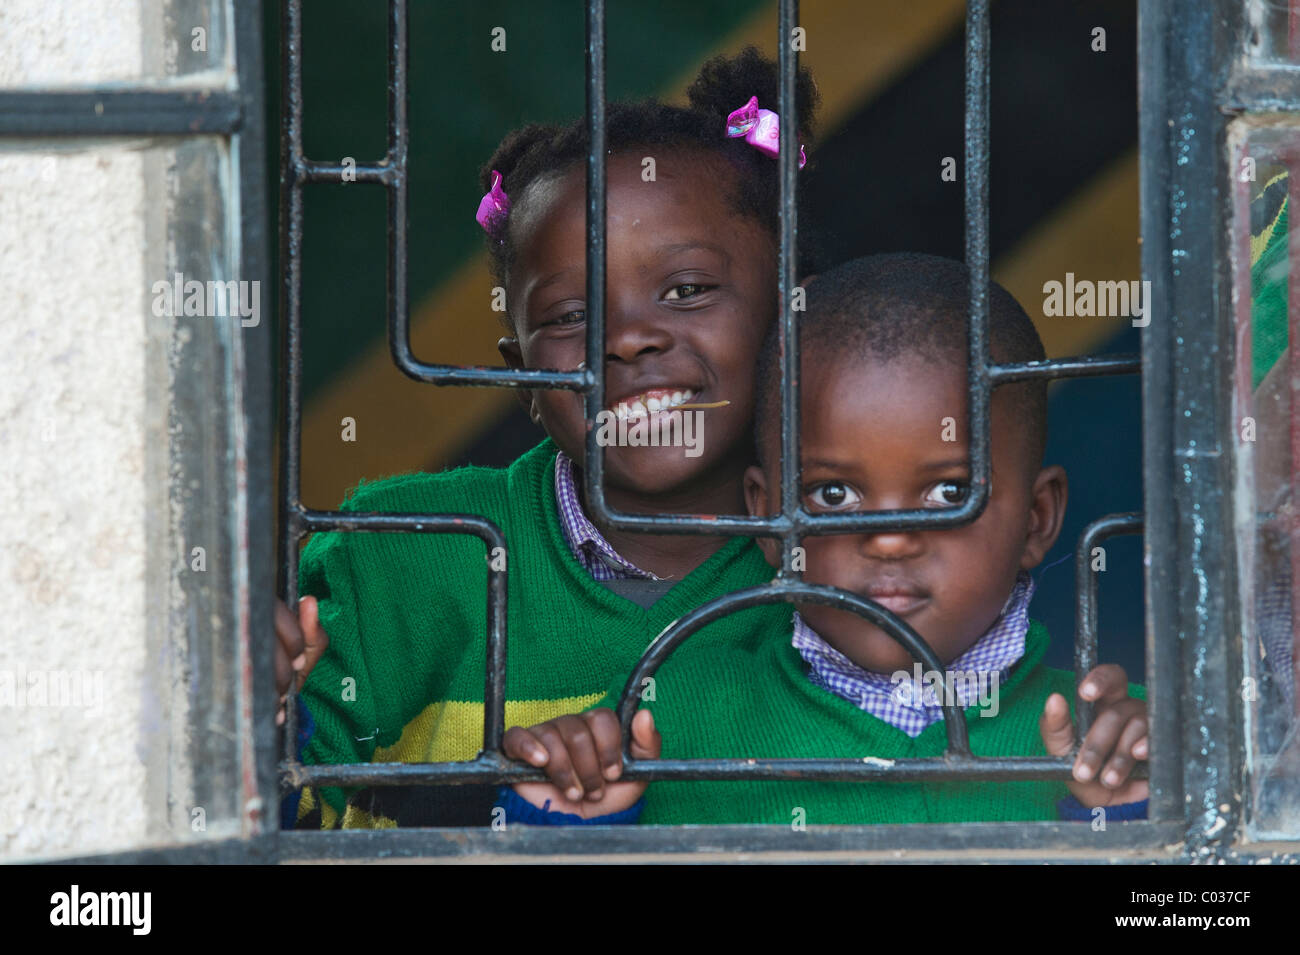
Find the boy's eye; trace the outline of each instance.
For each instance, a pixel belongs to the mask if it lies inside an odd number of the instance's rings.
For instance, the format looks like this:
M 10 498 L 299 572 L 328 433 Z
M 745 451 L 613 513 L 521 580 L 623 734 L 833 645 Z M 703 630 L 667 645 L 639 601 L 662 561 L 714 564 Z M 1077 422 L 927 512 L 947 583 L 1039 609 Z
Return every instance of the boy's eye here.
M 945 480 L 934 486 L 925 497 L 925 502 L 942 506 L 958 506 L 966 500 L 970 492 L 970 487 L 967 482 L 956 480 Z
M 860 498 L 853 489 L 840 482 L 828 482 L 810 489 L 806 493 L 807 498 L 815 507 L 825 509 L 837 509 L 859 503 Z
M 713 287 L 700 284 L 682 284 L 669 289 L 665 296 L 665 299 L 671 301 L 687 299 L 699 295 Z

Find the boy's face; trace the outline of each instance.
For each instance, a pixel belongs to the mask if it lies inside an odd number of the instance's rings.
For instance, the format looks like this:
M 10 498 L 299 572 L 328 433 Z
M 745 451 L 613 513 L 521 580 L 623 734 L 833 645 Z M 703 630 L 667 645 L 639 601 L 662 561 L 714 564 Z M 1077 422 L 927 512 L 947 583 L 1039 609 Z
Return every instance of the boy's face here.
M 696 412 L 698 447 L 689 455 L 685 446 L 609 446 L 606 450 L 607 487 L 643 496 L 685 496 L 733 481 L 738 499 L 740 478 L 752 458 L 753 381 L 757 352 L 778 304 L 773 241 L 758 223 L 739 216 L 727 206 L 727 167 L 696 155 L 668 153 L 658 156 L 655 182 L 643 181 L 641 156 L 612 155 L 607 163 L 606 409 L 636 418 L 664 401 L 729 404 Z M 515 337 L 501 340 L 502 355 L 515 367 L 573 370 L 585 359 L 586 322 L 585 168 L 580 167 L 559 178 L 535 184 L 512 213 L 511 226 L 518 256 L 510 272 L 507 296 Z M 581 464 L 587 427 L 581 398 L 575 392 L 546 390 L 526 394 L 530 413 L 565 453 Z
M 966 651 L 997 618 L 1020 570 L 1037 566 L 1058 535 L 1066 498 L 1066 477 L 1061 467 L 1036 469 L 1011 404 L 1017 397 L 1004 387 L 995 391 L 992 403 L 992 472 L 990 501 L 977 521 L 956 529 L 806 537 L 801 542 L 806 551 L 806 582 L 843 588 L 880 603 L 910 624 L 946 665 Z M 968 437 L 965 372 L 953 363 L 934 364 L 906 354 L 890 362 L 835 360 L 823 354 L 816 356 L 817 374 L 810 374 L 806 355 L 801 402 L 803 504 L 812 513 L 953 507 L 969 495 Z M 912 668 L 912 656 L 881 630 L 855 614 L 821 606 L 799 606 L 800 614 L 820 636 L 863 668 L 885 674 Z M 764 436 L 767 471 L 752 467 L 746 474 L 746 495 L 751 514 L 779 511 L 779 437 L 775 425 Z M 768 539 L 761 542 L 770 562 L 779 567 L 779 543 Z M 944 441 L 947 417 L 955 422 L 955 440 Z

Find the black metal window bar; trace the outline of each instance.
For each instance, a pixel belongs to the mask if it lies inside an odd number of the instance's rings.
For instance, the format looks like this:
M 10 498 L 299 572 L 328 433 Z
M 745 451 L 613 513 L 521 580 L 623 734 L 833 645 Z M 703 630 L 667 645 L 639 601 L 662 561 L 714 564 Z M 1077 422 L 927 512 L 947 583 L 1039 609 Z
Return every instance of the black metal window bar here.
M 1223 460 L 1204 460 L 1195 485 L 1166 495 L 1179 436 L 1171 402 L 1213 398 L 1218 366 L 1191 375 L 1174 360 L 1198 342 L 1175 342 L 1171 321 L 1155 325 L 1180 306 L 1205 319 L 1201 331 L 1177 330 L 1202 343 L 1214 334 L 1214 295 L 1226 294 L 1212 268 L 1200 276 L 1172 269 L 1168 241 L 1144 246 L 1143 272 L 1152 277 L 1157 307 L 1141 356 L 1082 357 L 1026 363 L 992 363 L 988 354 L 989 210 L 989 0 L 968 0 L 966 17 L 965 144 L 965 258 L 971 274 L 968 374 L 972 495 L 956 508 L 812 516 L 799 501 L 798 337 L 792 302 L 796 221 L 795 53 L 787 41 L 797 23 L 797 0 L 780 0 L 778 30 L 781 209 L 779 288 L 782 303 L 782 513 L 768 518 L 739 516 L 633 515 L 612 511 L 603 495 L 604 451 L 588 430 L 584 489 L 591 516 L 619 529 L 660 533 L 772 536 L 783 540 L 783 567 L 770 584 L 720 597 L 682 618 L 657 637 L 629 677 L 618 709 L 624 735 L 627 780 L 805 778 L 832 780 L 929 779 L 1068 779 L 1071 759 L 975 757 L 969 750 L 964 716 L 946 705 L 947 754 L 940 758 L 899 760 L 889 767 L 855 760 L 778 759 L 633 760 L 625 749 L 641 683 L 691 634 L 719 617 L 756 605 L 800 600 L 854 611 L 887 632 L 930 668 L 942 669 L 932 650 L 907 624 L 876 604 L 849 592 L 803 583 L 792 569 L 792 551 L 803 535 L 955 527 L 976 519 L 988 501 L 990 474 L 989 406 L 992 388 L 1013 381 L 1143 373 L 1146 503 L 1159 502 L 1154 521 L 1147 521 L 1148 634 L 1183 634 L 1188 612 L 1178 608 L 1199 569 L 1175 553 L 1175 535 L 1187 532 L 1177 495 L 1214 496 L 1213 482 L 1223 480 Z M 1229 745 L 1198 755 L 1198 732 L 1211 725 L 1225 740 L 1240 739 L 1240 727 L 1231 725 L 1231 690 L 1210 688 L 1174 640 L 1148 637 L 1152 695 L 1192 681 L 1190 702 L 1152 700 L 1152 821 L 1111 827 L 1109 835 L 1072 823 L 841 827 L 800 843 L 801 849 L 1147 849 L 1182 843 L 1185 857 L 1213 842 L 1201 820 L 1183 807 L 1183 782 L 1202 783 L 1197 797 L 1223 801 Z M 388 151 L 384 159 L 355 166 L 355 181 L 383 185 L 388 197 L 387 293 L 389 345 L 396 365 L 410 378 L 435 385 L 567 389 L 583 394 L 589 420 L 603 407 L 605 224 L 605 2 L 587 0 L 587 329 L 585 369 L 576 371 L 518 370 L 433 364 L 418 360 L 410 350 L 407 281 L 407 1 L 389 0 Z M 327 512 L 306 508 L 299 499 L 303 186 L 344 181 L 341 163 L 310 160 L 303 154 L 302 0 L 284 0 L 281 237 L 284 414 L 281 481 L 283 579 L 287 601 L 296 601 L 298 545 L 307 534 L 324 531 L 476 534 L 490 549 L 509 545 L 493 523 L 476 515 Z M 1222 125 L 1203 71 L 1216 42 L 1209 10 L 1180 15 L 1176 32 L 1168 2 L 1142 0 L 1140 19 L 1143 102 L 1143 234 L 1167 233 L 1167 199 L 1177 188 L 1212 187 L 1219 168 L 1208 141 Z M 490 569 L 486 593 L 487 647 L 483 750 L 472 762 L 303 765 L 289 755 L 281 779 L 290 787 L 494 783 L 542 779 L 542 772 L 503 757 L 507 571 Z M 470 829 L 446 839 L 378 831 L 345 848 L 316 841 L 329 834 L 281 833 L 284 855 L 357 854 L 433 855 L 502 850 L 485 843 L 466 849 Z M 1079 676 L 1096 662 L 1096 581 L 1086 558 L 1093 545 L 1111 534 L 1142 532 L 1142 515 L 1112 515 L 1091 524 L 1079 542 L 1075 666 Z M 599 832 L 588 829 L 514 833 L 514 851 L 690 850 L 661 831 Z M 1185 124 L 1203 124 L 1199 161 L 1181 183 L 1170 182 L 1174 101 L 1186 93 Z M 726 848 L 791 848 L 765 827 L 723 827 L 710 846 Z M 1208 599 L 1213 615 L 1189 635 L 1212 643 L 1214 660 L 1227 659 L 1224 640 L 1212 630 L 1232 617 L 1228 590 Z M 1196 255 L 1214 255 L 1214 209 L 1209 203 L 1187 216 L 1204 229 L 1187 243 Z M 290 755 L 297 730 L 292 698 L 284 738 Z M 1091 723 L 1091 705 L 1079 706 L 1076 739 Z M 1181 424 L 1183 431 L 1204 432 L 1222 421 Z M 1222 553 L 1205 558 L 1223 568 L 1230 557 Z M 1238 832 L 1235 800 L 1227 833 Z
M 801 506 L 799 492 L 799 349 L 792 297 L 797 282 L 793 253 L 796 230 L 795 95 L 796 54 L 785 41 L 779 44 L 781 140 L 781 219 L 779 289 L 782 302 L 782 513 L 776 517 L 633 515 L 613 511 L 604 500 L 604 454 L 593 429 L 587 434 L 586 500 L 594 517 L 620 529 L 649 532 L 780 536 L 784 545 L 783 568 L 772 583 L 718 598 L 680 619 L 654 641 L 628 680 L 618 709 L 626 743 L 643 681 L 686 639 L 713 620 L 745 608 L 781 601 L 819 603 L 856 612 L 892 635 L 930 669 L 943 670 L 932 649 L 907 623 L 872 601 L 846 591 L 804 583 L 791 568 L 793 550 L 805 534 L 953 528 L 977 519 L 989 499 L 989 401 L 993 386 L 1032 379 L 1137 373 L 1141 362 L 1137 355 L 1076 358 L 1027 363 L 991 364 L 988 354 L 988 0 L 970 0 L 967 16 L 968 44 L 965 153 L 966 259 L 972 275 L 968 386 L 971 427 L 972 494 L 961 506 L 941 512 L 920 509 L 847 515 L 811 515 Z M 587 84 L 589 151 L 586 369 L 577 371 L 513 370 L 437 365 L 421 361 L 410 353 L 407 281 L 407 13 L 405 0 L 389 0 L 388 154 L 380 161 L 355 166 L 356 181 L 382 184 L 387 190 L 388 332 L 393 358 L 405 375 L 429 384 L 570 389 L 584 395 L 589 420 L 604 406 L 603 366 L 605 242 L 605 3 L 595 0 L 588 4 Z M 302 150 L 301 0 L 287 0 L 285 25 L 285 88 L 287 99 L 282 155 L 284 227 L 282 236 L 287 372 L 283 486 L 285 513 L 283 540 L 287 596 L 295 594 L 298 542 L 307 534 L 326 530 L 475 534 L 491 549 L 509 546 L 498 527 L 476 515 L 322 512 L 299 503 L 300 431 L 302 185 L 344 182 L 344 165 L 308 160 Z M 970 752 L 964 715 L 951 703 L 944 707 L 948 747 L 944 758 L 901 759 L 889 765 L 852 760 L 774 759 L 636 760 L 626 755 L 626 779 L 709 779 L 812 778 L 833 780 L 982 778 L 1003 780 L 1068 779 L 1072 759 L 1061 757 L 976 757 Z M 290 759 L 285 776 L 295 787 L 519 781 L 544 778 L 541 772 L 503 757 L 507 570 L 489 569 L 487 599 L 487 654 L 483 751 L 475 761 L 305 766 Z M 1094 590 L 1085 560 L 1075 648 L 1077 665 L 1090 668 L 1097 661 Z M 1116 529 L 1136 530 L 1140 519 L 1127 515 L 1093 527 L 1084 544 Z M 797 22 L 797 0 L 782 0 L 778 35 L 790 37 Z M 296 739 L 296 709 L 290 704 L 285 738 Z M 1091 717 L 1085 704 L 1077 730 L 1085 733 Z

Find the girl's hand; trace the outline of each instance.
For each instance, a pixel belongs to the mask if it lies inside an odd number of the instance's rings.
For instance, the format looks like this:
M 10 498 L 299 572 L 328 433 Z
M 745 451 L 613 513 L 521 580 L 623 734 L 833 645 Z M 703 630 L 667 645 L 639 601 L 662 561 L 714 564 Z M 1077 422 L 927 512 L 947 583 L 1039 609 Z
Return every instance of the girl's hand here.
M 573 814 L 586 819 L 627 810 L 639 800 L 648 784 L 643 782 L 615 783 L 622 771 L 621 730 L 614 710 L 602 708 L 560 717 L 529 728 L 513 727 L 505 734 L 503 748 L 507 756 L 547 770 L 550 783 L 521 783 L 514 786 L 515 792 L 534 805 L 542 808 L 549 801 L 549 811 Z M 631 755 L 637 759 L 659 758 L 662 743 L 649 710 L 640 710 L 632 721 Z
M 308 596 L 300 599 L 296 618 L 283 601 L 277 600 L 275 607 L 275 624 L 277 636 L 275 651 L 275 671 L 280 704 L 276 719 L 276 725 L 282 725 L 286 720 L 285 702 L 292 675 L 297 674 L 296 688 L 300 690 L 309 673 L 328 647 L 329 637 L 319 622 L 317 598 Z

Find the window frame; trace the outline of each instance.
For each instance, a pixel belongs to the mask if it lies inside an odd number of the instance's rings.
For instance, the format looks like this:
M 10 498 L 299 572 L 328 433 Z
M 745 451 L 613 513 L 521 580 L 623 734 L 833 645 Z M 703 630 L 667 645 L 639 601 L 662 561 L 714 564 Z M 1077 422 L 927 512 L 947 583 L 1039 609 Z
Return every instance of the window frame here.
M 1230 13 L 1230 30 L 1218 30 L 1223 13 L 1159 0 L 1139 0 L 1142 277 L 1152 282 L 1152 310 L 1141 353 L 1148 684 L 1152 715 L 1151 821 L 1115 824 L 1100 832 L 1079 823 L 990 823 L 820 827 L 740 826 L 660 827 L 421 829 L 332 832 L 278 831 L 269 812 L 246 838 L 96 858 L 116 862 L 224 862 L 491 857 L 704 861 L 744 854 L 751 859 L 1068 862 L 1300 861 L 1300 842 L 1247 843 L 1241 797 L 1245 758 L 1236 556 L 1233 523 L 1231 202 L 1225 133 L 1230 118 L 1251 111 L 1300 111 L 1300 69 L 1251 63 L 1245 55 L 1246 0 Z M 320 530 L 439 532 L 446 529 L 446 516 L 339 514 L 306 510 L 297 500 L 299 433 L 301 186 L 342 180 L 343 166 L 302 156 L 301 0 L 283 0 L 283 117 L 281 167 L 282 358 L 286 370 L 280 499 L 289 504 L 281 536 L 287 594 L 296 594 L 296 553 L 302 535 Z M 203 114 L 222 132 L 250 137 L 240 156 L 245 275 L 264 269 L 266 236 L 260 220 L 260 4 L 235 0 L 240 93 L 215 95 L 200 109 L 179 93 L 153 94 L 92 120 L 72 94 L 0 93 L 0 134 L 174 131 Z M 441 384 L 561 387 L 586 393 L 588 410 L 598 408 L 603 384 L 591 373 L 463 369 L 423 363 L 410 354 L 405 276 L 406 0 L 390 0 L 389 153 L 382 161 L 356 164 L 355 181 L 382 184 L 389 192 L 389 335 L 396 363 L 409 376 Z M 257 793 L 273 801 L 280 778 L 268 691 L 273 682 L 270 576 L 274 542 L 248 536 L 247 619 L 264 622 L 243 635 L 253 666 L 246 668 Z M 273 526 L 268 456 L 274 416 L 265 336 L 249 336 L 243 409 L 248 447 L 247 528 Z M 967 257 L 978 283 L 987 280 L 987 60 L 967 69 Z M 603 218 L 604 2 L 587 0 L 589 125 L 598 141 L 588 168 L 588 276 L 604 276 Z M 780 283 L 784 302 L 797 279 L 793 272 L 795 162 L 788 145 L 780 154 L 784 209 Z M 787 386 L 782 404 L 786 514 L 795 512 L 797 393 Z M 998 372 L 987 368 L 985 382 L 973 375 L 972 410 L 985 409 L 971 450 L 977 470 L 987 474 L 987 387 Z M 490 574 L 488 606 L 503 611 L 491 632 L 488 673 L 504 665 L 504 574 Z M 782 142 L 793 143 L 794 54 L 782 42 Z M 968 51 L 988 51 L 988 0 L 968 0 Z M 1045 378 L 1056 369 L 1096 375 L 1132 370 L 1087 359 L 1067 360 L 1021 371 Z M 639 523 L 605 506 L 598 465 L 589 469 L 587 490 L 594 512 L 626 528 Z M 481 780 L 523 778 L 535 772 L 488 756 Z M 787 520 L 770 526 L 783 536 L 788 594 L 804 586 L 789 581 L 790 551 L 803 527 Z M 983 366 L 985 310 L 978 294 L 973 301 L 972 353 Z M 780 0 L 780 37 L 797 23 L 797 0 Z M 1095 598 L 1080 594 L 1080 633 L 1095 624 Z M 603 316 L 603 282 L 589 280 L 589 312 Z M 499 743 L 502 727 L 488 696 L 486 741 Z M 588 326 L 588 354 L 601 354 L 601 321 Z M 1108 531 L 1120 515 L 1094 523 L 1079 546 Z M 798 355 L 787 348 L 782 384 L 789 386 Z M 1184 238 L 1175 245 L 1167 227 L 1176 208 Z M 727 533 L 753 533 L 755 522 L 738 517 Z M 795 317 L 787 306 L 781 322 L 791 342 Z M 645 529 L 674 530 L 660 519 L 641 519 Z M 494 530 L 483 521 L 472 530 L 490 542 Z M 1212 412 L 1188 418 L 1180 409 L 1196 406 Z M 983 494 L 975 505 L 952 523 L 975 518 Z M 1183 196 L 1211 196 L 1213 201 L 1184 203 Z M 601 460 L 593 436 L 587 452 Z
M 744 852 L 839 853 L 1014 850 L 1017 855 L 1117 853 L 1135 858 L 1190 857 L 1223 854 L 1240 835 L 1241 711 L 1233 680 L 1240 672 L 1240 647 L 1213 635 L 1236 632 L 1235 572 L 1230 501 L 1231 455 L 1220 453 L 1230 406 L 1220 400 L 1232 366 L 1209 358 L 1227 345 L 1231 279 L 1222 202 L 1180 209 L 1188 239 L 1175 250 L 1167 239 L 1168 204 L 1178 191 L 1221 196 L 1224 122 L 1216 98 L 1236 62 L 1208 10 L 1180 16 L 1178 42 L 1173 42 L 1171 3 L 1147 0 L 1140 7 L 1142 189 L 1143 274 L 1152 282 L 1154 309 L 1143 345 L 1144 497 L 1146 534 L 1148 634 L 1179 633 L 1181 641 L 1148 639 L 1153 731 L 1151 819 L 1095 831 L 1089 826 L 1033 823 L 836 827 L 810 839 L 783 826 L 691 827 L 692 847 L 672 828 L 529 830 L 404 830 L 370 833 L 283 833 L 284 851 L 295 858 L 480 853 L 562 854 Z M 987 356 L 988 206 L 988 0 L 971 0 L 967 5 L 966 148 L 966 260 L 972 272 L 970 379 L 974 495 L 953 513 L 810 516 L 798 503 L 798 346 L 793 309 L 796 172 L 794 86 L 797 53 L 779 41 L 782 204 L 779 283 L 783 309 L 783 514 L 777 518 L 640 516 L 612 512 L 603 495 L 603 450 L 589 431 L 586 500 L 595 515 L 620 529 L 677 533 L 779 534 L 784 544 L 783 568 L 773 584 L 722 598 L 684 618 L 661 636 L 629 679 L 619 713 L 626 731 L 636 707 L 635 687 L 676 644 L 709 619 L 748 605 L 815 594 L 791 572 L 791 552 L 804 533 L 848 528 L 956 526 L 977 518 L 986 502 L 989 467 L 988 405 L 992 386 L 1005 381 L 1133 371 L 1124 359 L 1077 358 L 1018 366 L 991 366 Z M 389 334 L 394 360 L 407 376 L 428 383 L 567 388 L 584 394 L 589 419 L 603 406 L 603 380 L 594 371 L 604 350 L 605 185 L 604 2 L 587 3 L 588 187 L 588 371 L 572 372 L 454 368 L 420 361 L 410 353 L 405 279 L 406 29 L 404 0 L 390 1 L 389 150 L 383 161 L 356 166 L 356 180 L 384 184 L 389 198 Z M 295 784 L 516 780 L 539 774 L 500 758 L 505 571 L 489 575 L 489 637 L 484 751 L 474 763 L 328 767 L 289 765 Z M 301 0 L 286 0 L 286 247 L 301 246 L 301 183 L 342 181 L 342 166 L 307 160 L 301 146 Z M 295 581 L 297 542 L 311 530 L 439 532 L 453 528 L 448 516 L 334 514 L 307 510 L 296 501 L 297 445 L 285 446 L 289 521 L 285 531 L 286 579 Z M 627 778 L 680 777 L 705 765 L 630 760 Z M 300 303 L 296 272 L 284 280 L 291 367 L 295 368 Z M 1087 662 L 1085 634 L 1095 622 L 1095 600 L 1080 595 L 1080 666 Z M 911 640 L 916 636 L 861 599 L 856 611 Z M 790 37 L 798 19 L 796 0 L 781 0 L 778 38 Z M 950 762 L 962 762 L 961 717 L 948 711 Z M 1081 545 L 1125 520 L 1113 515 L 1090 528 Z M 1176 410 L 1207 401 L 1215 414 L 1187 419 Z M 1172 480 L 1176 465 L 1197 471 L 1190 484 Z M 1046 760 L 1042 771 L 1062 777 L 1067 760 Z M 1199 794 L 1206 812 L 1184 807 L 1184 792 Z M 492 547 L 499 531 L 481 525 L 473 530 Z M 1216 254 L 1210 270 L 1184 267 Z M 1206 576 L 1222 584 L 1217 594 L 1199 584 Z M 986 768 L 1025 760 L 978 760 Z M 1188 549 L 1174 544 L 1190 538 L 1206 546 Z
M 273 545 L 252 534 L 251 528 L 271 527 L 276 503 L 270 492 L 274 417 L 271 322 L 230 333 L 223 343 L 227 362 L 213 373 L 233 403 L 217 420 L 218 443 L 230 449 L 231 459 L 222 461 L 233 490 L 221 527 L 215 529 L 230 544 L 228 577 L 218 586 L 235 596 L 224 621 L 233 628 L 239 737 L 239 837 L 157 849 L 89 855 L 81 861 L 197 861 L 215 853 L 237 862 L 269 858 L 278 817 L 278 737 L 274 725 L 273 628 L 258 625 L 272 619 L 274 593 L 251 582 L 271 580 L 275 566 Z M 225 138 L 238 188 L 226 196 L 231 224 L 225 240 L 235 249 L 238 278 L 269 289 L 267 186 L 261 3 L 257 0 L 217 0 L 223 25 L 232 24 L 233 51 L 226 51 L 227 70 L 182 75 L 179 79 L 152 76 L 99 87 L 15 88 L 0 90 L 0 140 L 19 142 L 50 138 L 93 142 L 153 136 L 165 141 Z M 180 374 L 165 399 L 190 409 L 211 407 L 210 377 Z M 175 479 L 187 485 L 211 474 L 210 447 L 195 445 L 173 461 Z M 169 572 L 174 557 L 148 554 L 153 572 Z M 203 356 L 186 354 L 185 361 L 204 361 Z

